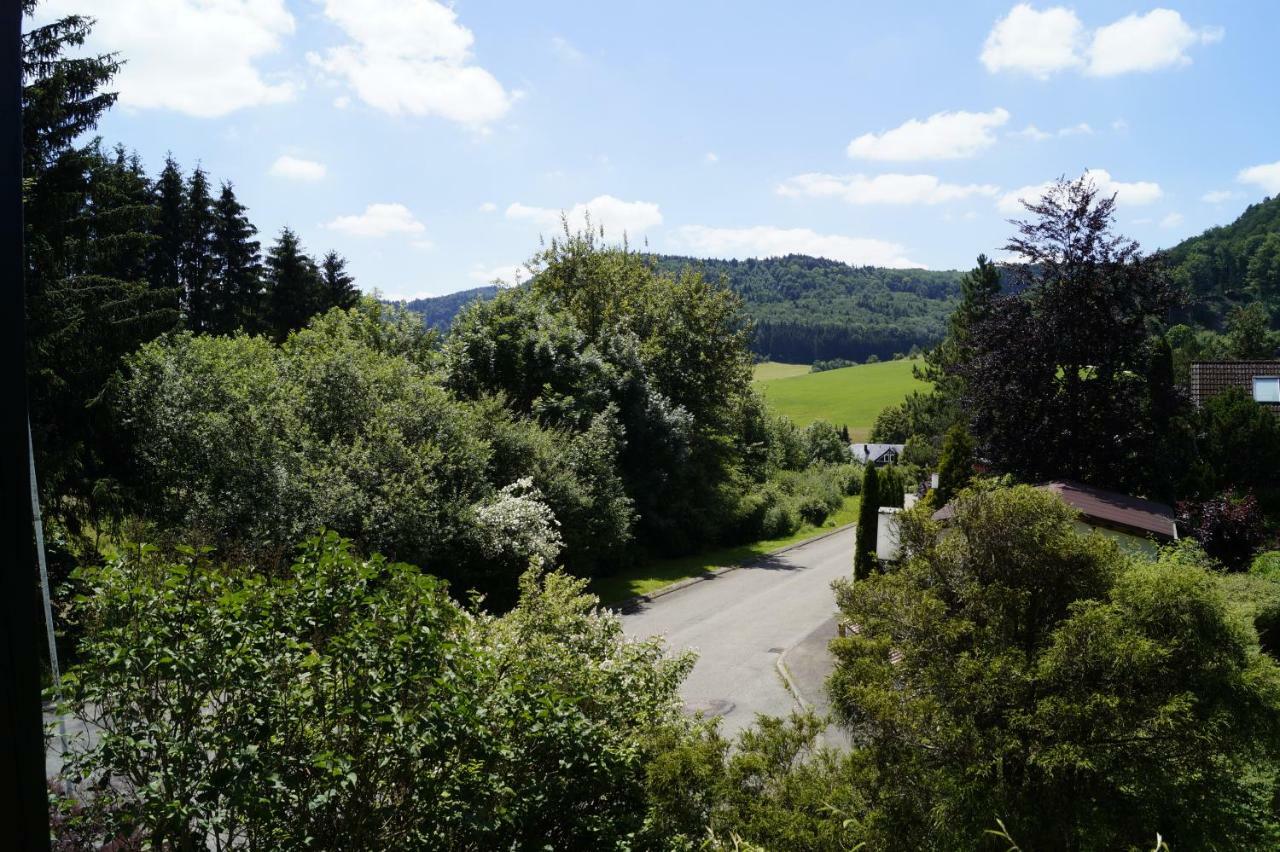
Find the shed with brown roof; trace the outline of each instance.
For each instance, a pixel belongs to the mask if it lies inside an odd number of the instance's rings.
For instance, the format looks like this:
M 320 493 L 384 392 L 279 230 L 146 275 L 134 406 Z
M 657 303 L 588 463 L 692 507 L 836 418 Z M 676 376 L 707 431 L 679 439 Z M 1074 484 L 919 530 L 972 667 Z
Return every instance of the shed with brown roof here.
M 1163 503 L 1070 481 L 1050 481 L 1035 487 L 1053 493 L 1078 512 L 1086 525 L 1146 539 L 1152 537 L 1164 543 L 1178 539 L 1174 510 Z M 948 520 L 953 515 L 953 507 L 949 503 L 933 514 L 935 520 Z

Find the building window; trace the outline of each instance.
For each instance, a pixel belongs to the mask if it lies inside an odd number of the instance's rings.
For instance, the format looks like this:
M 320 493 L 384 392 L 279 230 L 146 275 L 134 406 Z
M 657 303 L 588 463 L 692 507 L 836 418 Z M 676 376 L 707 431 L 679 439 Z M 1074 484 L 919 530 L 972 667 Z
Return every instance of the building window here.
M 1280 403 L 1280 377 L 1253 377 L 1253 394 L 1255 401 L 1263 403 Z

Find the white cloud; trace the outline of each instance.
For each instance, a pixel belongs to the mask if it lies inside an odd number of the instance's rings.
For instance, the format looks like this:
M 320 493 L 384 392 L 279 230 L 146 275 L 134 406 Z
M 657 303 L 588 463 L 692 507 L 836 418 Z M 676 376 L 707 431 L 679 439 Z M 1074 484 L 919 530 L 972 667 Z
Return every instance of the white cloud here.
M 1027 127 L 1019 131 L 1012 132 L 1008 135 L 1029 139 L 1033 141 L 1043 141 L 1053 137 L 1053 133 L 1040 130 L 1035 124 L 1029 124 Z
M 483 213 L 490 213 L 495 212 L 498 208 L 497 204 L 493 202 L 484 202 L 479 207 L 479 211 Z
M 726 258 L 769 257 L 791 254 L 804 254 L 832 259 L 856 265 L 870 265 L 901 268 L 914 268 L 924 266 L 907 258 L 903 246 L 884 240 L 818 233 L 806 228 L 782 228 L 770 226 L 739 228 L 719 228 L 697 225 L 680 227 L 675 237 L 676 246 L 695 255 Z
M 976 195 L 993 196 L 999 192 L 998 186 L 986 184 L 946 184 L 933 175 L 882 174 L 870 177 L 860 174 L 844 176 L 816 173 L 809 173 L 792 177 L 777 187 L 777 194 L 794 197 L 836 197 L 852 204 L 935 204 L 962 199 Z
M 1192 46 L 1220 41 L 1224 31 L 1217 27 L 1194 29 L 1186 23 L 1177 11 L 1159 8 L 1142 15 L 1132 14 L 1096 30 L 1088 52 L 1088 73 L 1097 76 L 1111 76 L 1132 72 L 1146 72 L 1190 64 L 1192 60 L 1185 52 Z
M 1257 165 L 1242 170 L 1238 173 L 1237 180 L 1242 183 L 1257 185 L 1270 194 L 1280 194 L 1280 160 L 1274 163 Z
M 1160 227 L 1170 229 L 1176 228 L 1183 224 L 1184 218 L 1182 214 L 1175 211 L 1169 213 L 1160 220 Z
M 704 162 L 713 165 L 719 162 L 719 156 L 714 152 L 707 152 L 704 156 Z
M 1043 131 L 1032 123 L 1022 130 L 1011 132 L 1010 136 L 1025 138 L 1038 142 L 1057 137 L 1066 137 L 1080 135 L 1091 135 L 1095 132 L 1089 123 L 1082 122 L 1077 124 L 1061 128 L 1053 132 Z
M 434 0 L 324 0 L 324 15 L 347 35 L 351 42 L 308 57 L 315 66 L 344 81 L 366 104 L 393 115 L 438 116 L 464 124 L 482 126 L 504 116 L 515 99 L 489 71 L 471 63 L 472 32 L 458 22 L 455 10 Z
M 324 227 L 351 235 L 365 237 L 383 237 L 393 234 L 419 234 L 425 232 L 425 226 L 415 218 L 405 205 L 396 203 L 377 203 L 368 205 L 362 214 L 356 215 L 341 216 L 327 223 Z
M 1232 190 L 1211 190 L 1201 196 L 1201 201 L 1212 204 L 1220 204 L 1238 197 L 1239 193 Z
M 1133 14 L 1088 32 L 1073 10 L 1060 6 L 1037 11 L 1029 3 L 1020 3 L 996 23 L 985 41 L 980 59 L 989 72 L 1014 71 L 1045 79 L 1055 73 L 1075 69 L 1093 76 L 1111 76 L 1134 72 L 1148 72 L 1190 64 L 1188 48 L 1220 41 L 1225 33 L 1220 27 L 1193 28 L 1174 10 L 1159 8 L 1142 15 Z
M 126 62 L 111 83 L 122 106 L 139 109 L 168 109 L 203 118 L 219 117 L 242 108 L 286 102 L 294 97 L 298 88 L 292 81 L 265 78 L 255 61 L 280 51 L 282 38 L 293 34 L 296 24 L 281 0 L 55 0 L 47 0 L 38 8 L 38 22 L 73 14 L 90 15 L 97 20 L 86 48 L 91 51 L 118 52 Z
M 1058 71 L 1080 66 L 1082 62 L 1080 51 L 1084 36 L 1084 26 L 1073 10 L 1062 7 L 1052 7 L 1040 13 L 1025 3 L 1016 6 L 1003 18 L 998 20 L 986 39 L 979 59 L 991 74 L 1007 70 L 1027 73 L 1043 80 Z
M 618 236 L 624 233 L 631 236 L 638 235 L 649 229 L 662 224 L 663 217 L 657 204 L 643 201 L 628 202 L 609 195 L 601 195 L 589 201 L 576 204 L 565 212 L 571 230 L 580 230 L 586 227 L 588 217 L 593 229 L 603 226 L 609 235 Z M 559 229 L 562 211 L 555 208 L 536 207 L 516 202 L 508 206 L 505 214 L 508 219 L 532 221 L 547 229 Z
M 282 155 L 274 161 L 269 170 L 270 175 L 287 179 L 310 182 L 321 181 L 326 175 L 327 170 L 325 165 L 318 162 L 286 155 Z
M 996 142 L 994 129 L 1008 122 L 1009 113 L 1000 107 L 989 112 L 977 113 L 958 111 L 937 113 L 924 120 L 912 119 L 896 128 L 878 134 L 867 133 L 852 140 L 847 149 L 848 156 L 855 158 L 888 161 L 953 159 L 973 156 Z
M 584 61 L 586 56 L 579 50 L 567 39 L 560 35 L 552 36 L 551 43 L 553 52 L 563 60 L 567 62 L 576 64 Z
M 468 275 L 474 281 L 484 284 L 497 283 L 508 286 L 518 285 L 530 277 L 529 271 L 525 265 L 521 264 L 502 265 L 491 267 L 487 267 L 481 264 L 476 264 Z
M 1161 198 L 1163 193 L 1158 183 L 1145 181 L 1133 182 L 1122 182 L 1114 180 L 1108 171 L 1100 169 L 1090 169 L 1085 174 L 1094 183 L 1100 194 L 1107 196 L 1116 195 L 1117 203 L 1132 206 L 1138 206 L 1151 203 Z M 997 202 L 998 209 L 1004 214 L 1016 215 L 1024 213 L 1023 201 L 1035 202 L 1054 184 L 1050 181 L 1042 184 L 1025 186 L 1002 195 Z

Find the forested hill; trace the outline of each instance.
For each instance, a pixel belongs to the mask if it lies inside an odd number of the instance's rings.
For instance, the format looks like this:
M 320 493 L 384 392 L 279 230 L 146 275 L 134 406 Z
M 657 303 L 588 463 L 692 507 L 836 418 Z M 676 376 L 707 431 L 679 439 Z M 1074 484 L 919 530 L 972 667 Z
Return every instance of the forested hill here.
M 872 354 L 884 359 L 915 346 L 926 348 L 940 340 L 959 293 L 960 272 L 852 266 L 839 262 L 800 254 L 768 259 L 714 260 L 667 256 L 655 258 L 660 270 L 675 272 L 690 265 L 701 269 L 708 279 L 726 278 L 731 288 L 742 296 L 757 331 L 752 350 L 775 360 L 802 363 L 839 358 L 862 361 Z
M 1197 323 L 1213 328 L 1220 327 L 1227 312 L 1234 306 L 1261 300 L 1270 312 L 1274 322 L 1280 319 L 1280 196 L 1251 205 L 1231 224 L 1212 228 L 1165 251 L 1175 281 L 1188 293 L 1190 318 Z
M 491 299 L 499 290 L 498 285 L 487 285 L 441 296 L 415 299 L 407 302 L 405 307 L 421 316 L 426 326 L 441 332 L 447 331 L 455 315 L 465 306 L 473 301 Z
M 653 259 L 660 271 L 675 273 L 692 265 L 714 281 L 723 276 L 733 290 L 741 295 L 758 331 L 752 347 L 757 354 L 781 361 L 803 363 L 838 358 L 861 361 L 873 354 L 883 359 L 916 346 L 925 348 L 939 341 L 959 291 L 960 272 L 851 266 L 840 262 L 800 255 L 766 259 L 714 260 L 659 255 Z M 427 324 L 444 331 L 457 311 L 474 299 L 491 297 L 497 288 L 485 287 L 407 303 L 410 309 L 422 314 Z

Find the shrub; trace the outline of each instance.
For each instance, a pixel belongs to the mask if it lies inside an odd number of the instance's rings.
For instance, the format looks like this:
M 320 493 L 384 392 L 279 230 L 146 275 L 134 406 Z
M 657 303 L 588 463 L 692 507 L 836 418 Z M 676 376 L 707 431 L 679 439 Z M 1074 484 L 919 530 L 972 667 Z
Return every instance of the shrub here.
M 1231 490 L 1215 497 L 1199 502 L 1182 502 L 1178 504 L 1178 523 L 1197 540 L 1209 555 L 1219 560 L 1231 570 L 1243 570 L 1251 557 L 1265 539 L 1264 517 L 1253 494 L 1239 495 Z
M 615 848 L 642 825 L 645 741 L 657 731 L 682 729 L 678 688 L 692 661 L 667 656 L 657 641 L 627 641 L 617 617 L 599 612 L 578 579 L 532 571 L 523 575 L 519 604 L 502 618 L 469 613 L 447 596 L 443 583 L 406 565 L 355 557 L 348 543 L 331 534 L 308 543 L 285 577 L 277 579 L 209 563 L 195 552 L 173 562 L 149 550 L 82 573 L 91 591 L 81 603 L 88 628 L 81 662 L 68 675 L 69 702 L 99 729 L 94 743 L 79 743 L 67 772 L 89 799 L 84 819 L 69 810 L 70 830 L 99 829 L 93 848 L 118 835 L 138 837 L 146 848 L 294 849 L 507 848 Z

